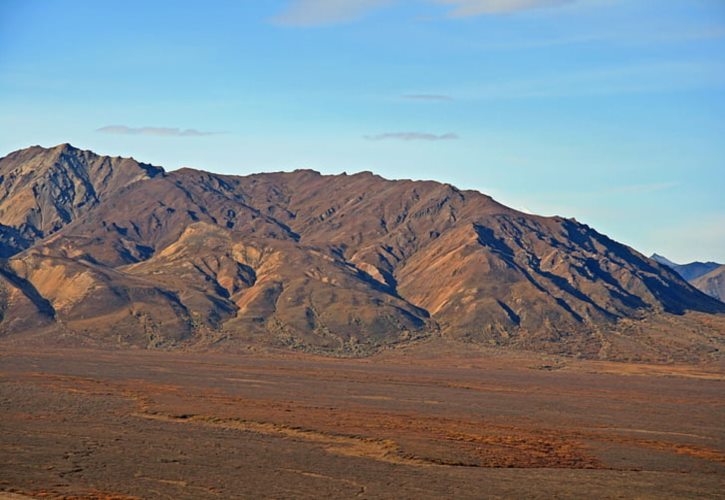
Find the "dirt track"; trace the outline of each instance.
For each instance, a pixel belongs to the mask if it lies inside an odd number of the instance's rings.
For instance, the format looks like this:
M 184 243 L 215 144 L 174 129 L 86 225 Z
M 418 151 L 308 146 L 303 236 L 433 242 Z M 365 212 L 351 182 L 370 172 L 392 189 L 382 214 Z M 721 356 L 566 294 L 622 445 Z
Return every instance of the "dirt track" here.
M 33 496 L 97 498 L 362 497 L 580 497 L 718 497 L 725 485 L 724 378 L 718 367 L 664 367 L 573 361 L 560 358 L 423 348 L 411 352 L 389 353 L 365 360 L 338 360 L 288 355 L 241 355 L 82 351 L 10 352 L 0 353 L 0 491 Z

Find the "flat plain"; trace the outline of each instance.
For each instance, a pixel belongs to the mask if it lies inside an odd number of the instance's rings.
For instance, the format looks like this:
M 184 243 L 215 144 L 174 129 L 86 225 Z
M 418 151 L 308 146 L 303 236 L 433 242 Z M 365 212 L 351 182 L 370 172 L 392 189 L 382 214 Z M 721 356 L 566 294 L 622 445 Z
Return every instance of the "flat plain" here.
M 724 372 L 720 365 L 656 365 L 604 362 L 490 349 L 440 341 L 402 349 L 391 349 L 365 359 L 338 359 L 269 351 L 240 354 L 65 349 L 27 350 L 6 347 L 0 354 L 0 497 L 85 498 L 396 498 L 571 497 L 722 498 L 725 482 Z

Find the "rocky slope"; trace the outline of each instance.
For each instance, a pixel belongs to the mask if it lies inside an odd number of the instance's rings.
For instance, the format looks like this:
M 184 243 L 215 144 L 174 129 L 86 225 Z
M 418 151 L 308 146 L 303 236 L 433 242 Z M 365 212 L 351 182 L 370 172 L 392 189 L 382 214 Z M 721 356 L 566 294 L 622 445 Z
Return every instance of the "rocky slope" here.
M 725 305 L 697 291 L 671 270 L 571 219 L 532 216 L 507 208 L 485 195 L 434 182 L 390 181 L 369 173 L 329 176 L 306 170 L 237 177 L 186 169 L 169 172 L 131 160 L 103 157 L 62 144 L 54 149 L 30 148 L 0 159 L 0 220 L 4 237 L 0 244 L 5 259 L 0 272 L 1 331 L 6 339 L 136 346 L 236 349 L 252 345 L 285 346 L 332 354 L 360 355 L 385 347 L 442 335 L 464 341 L 607 358 L 669 359 L 684 356 L 716 356 L 722 346 Z
M 66 143 L 46 150 L 38 146 L 14 152 L 0 160 L 0 257 L 8 257 L 30 246 L 36 241 L 56 232 L 76 218 L 102 202 L 108 195 L 117 193 L 124 187 L 141 180 L 148 179 L 163 173 L 162 169 L 137 162 L 133 159 L 102 157 L 88 151 L 81 151 Z
M 725 265 L 720 265 L 720 266 L 705 274 L 693 280 L 692 283 L 695 287 L 707 294 L 725 303 Z

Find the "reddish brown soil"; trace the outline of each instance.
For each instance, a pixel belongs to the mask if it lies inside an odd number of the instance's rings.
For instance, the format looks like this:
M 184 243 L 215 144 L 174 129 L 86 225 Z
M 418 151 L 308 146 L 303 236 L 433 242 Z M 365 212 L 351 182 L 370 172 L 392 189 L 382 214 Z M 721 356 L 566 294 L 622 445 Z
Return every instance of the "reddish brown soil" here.
M 240 355 L 91 351 L 4 352 L 0 354 L 0 492 L 55 498 L 405 497 L 409 498 L 446 497 L 719 497 L 725 477 L 724 375 L 720 366 L 654 366 L 582 361 L 480 350 L 464 352 L 458 347 L 422 345 L 413 350 L 388 352 L 366 360 L 341 360 L 294 355 Z

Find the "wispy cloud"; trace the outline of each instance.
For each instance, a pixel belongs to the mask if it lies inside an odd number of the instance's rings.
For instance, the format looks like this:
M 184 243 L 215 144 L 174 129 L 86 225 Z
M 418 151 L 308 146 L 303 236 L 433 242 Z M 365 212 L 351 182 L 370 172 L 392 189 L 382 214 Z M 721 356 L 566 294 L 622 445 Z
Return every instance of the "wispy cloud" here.
M 161 136 L 172 137 L 195 137 L 206 136 L 216 134 L 213 132 L 206 132 L 193 129 L 185 129 L 162 127 L 130 127 L 123 125 L 111 125 L 98 128 L 97 132 L 110 134 L 133 135 Z
M 657 183 L 634 184 L 618 186 L 607 191 L 608 193 L 617 194 L 643 194 L 665 190 L 673 188 L 680 184 L 676 182 L 659 182 Z
M 390 6 L 401 0 L 288 0 L 286 7 L 278 14 L 270 19 L 273 23 L 284 26 L 301 27 L 312 27 L 334 25 L 354 21 L 377 9 Z M 433 3 L 449 7 L 448 18 L 461 18 L 485 15 L 505 14 L 545 8 L 559 7 L 583 0 L 418 0 L 418 3 Z
M 446 95 L 434 94 L 406 94 L 401 96 L 404 99 L 412 100 L 431 101 L 450 101 L 455 100 L 450 96 Z
M 667 92 L 704 88 L 719 88 L 725 85 L 725 65 L 719 62 L 703 61 L 661 61 L 609 67 L 587 68 L 573 71 L 542 74 L 528 79 L 492 81 L 481 85 L 464 86 L 455 90 L 456 94 L 467 100 L 539 98 L 567 98 L 640 93 Z
M 272 18 L 272 22 L 278 25 L 304 27 L 321 26 L 338 24 L 348 22 L 360 18 L 372 10 L 392 4 L 396 0 L 291 0 L 286 8 L 280 13 Z
M 707 40 L 725 38 L 725 27 L 706 26 L 694 29 L 678 31 L 667 29 L 644 32 L 640 30 L 628 30 L 606 31 L 595 33 L 586 33 L 564 36 L 537 38 L 526 37 L 505 40 L 491 39 L 482 43 L 478 43 L 471 46 L 484 50 L 511 50 L 537 48 L 542 48 L 571 45 L 603 44 L 625 46 L 650 46 L 654 44 L 668 44 L 702 40 Z
M 373 141 L 390 140 L 413 141 L 431 141 L 454 140 L 459 139 L 458 135 L 454 133 L 437 134 L 421 132 L 390 132 L 374 135 L 368 135 L 364 136 L 365 139 Z
M 578 0 L 434 0 L 440 4 L 452 6 L 452 10 L 448 13 L 450 17 L 469 17 L 483 15 L 512 13 L 536 9 L 557 7 L 576 2 Z

